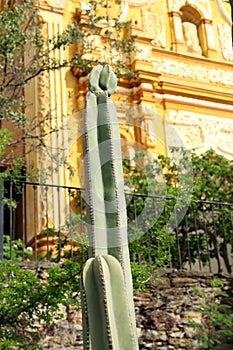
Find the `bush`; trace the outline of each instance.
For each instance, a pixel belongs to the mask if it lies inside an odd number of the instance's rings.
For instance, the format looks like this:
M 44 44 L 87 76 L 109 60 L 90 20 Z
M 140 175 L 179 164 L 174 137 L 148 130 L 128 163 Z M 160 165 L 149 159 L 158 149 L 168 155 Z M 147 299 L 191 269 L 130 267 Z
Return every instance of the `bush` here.
M 194 293 L 200 296 L 204 301 L 200 306 L 199 311 L 203 312 L 202 313 L 202 323 L 198 323 L 194 321 L 190 321 L 190 326 L 196 330 L 197 334 L 197 338 L 201 346 L 205 349 L 213 349 L 216 345 L 225 343 L 230 342 L 232 345 L 233 339 L 233 318 L 232 307 L 224 302 L 229 296 L 228 294 L 222 291 L 218 291 L 215 295 L 214 301 L 210 302 L 205 293 L 198 289 L 194 289 Z M 214 279 L 211 283 L 212 288 L 223 287 L 223 283 L 218 279 Z M 220 298 L 219 302 L 215 302 L 217 298 Z
M 59 305 L 63 305 L 67 306 L 72 305 L 77 308 L 80 308 L 79 289 L 79 277 L 81 270 L 81 264 L 72 262 L 67 262 L 61 267 L 53 266 L 48 270 L 47 283 L 42 283 L 32 272 L 20 267 L 14 262 L 3 260 L 0 264 L 0 350 L 8 350 L 23 349 L 31 350 L 40 349 L 38 342 L 45 333 L 49 326 L 53 325 L 56 319 L 63 318 L 63 314 L 59 311 Z
M 10 236 L 6 235 L 4 235 L 4 239 L 3 252 L 4 259 L 8 259 L 15 261 L 20 261 L 24 259 L 26 259 L 32 255 L 33 251 L 29 248 L 24 248 L 24 245 L 21 239 L 13 240 L 11 242 Z

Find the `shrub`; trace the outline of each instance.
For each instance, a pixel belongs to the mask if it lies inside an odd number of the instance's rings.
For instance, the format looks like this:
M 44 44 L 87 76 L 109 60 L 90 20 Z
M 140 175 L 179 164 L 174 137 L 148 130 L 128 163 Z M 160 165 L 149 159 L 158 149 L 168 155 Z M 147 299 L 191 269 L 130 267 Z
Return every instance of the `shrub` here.
M 72 305 L 79 309 L 79 277 L 81 269 L 81 264 L 72 262 L 67 262 L 61 267 L 53 266 L 48 270 L 47 283 L 42 283 L 32 272 L 20 267 L 14 262 L 3 260 L 0 264 L 0 350 L 26 349 L 29 350 L 40 349 L 38 342 L 50 326 L 53 325 L 56 319 L 63 318 L 63 314 L 59 310 L 59 304 L 67 306 Z
M 233 318 L 232 307 L 224 302 L 229 296 L 228 294 L 222 291 L 219 291 L 215 294 L 214 301 L 210 301 L 204 292 L 203 292 L 198 289 L 194 289 L 194 293 L 200 296 L 204 301 L 200 306 L 199 311 L 203 312 L 202 313 L 202 322 L 198 323 L 194 321 L 190 321 L 190 326 L 196 330 L 197 334 L 197 338 L 201 346 L 205 349 L 213 349 L 215 345 L 222 344 L 226 342 L 233 342 Z M 214 279 L 211 283 L 212 288 L 223 287 L 223 283 L 219 279 Z M 219 298 L 218 302 L 215 301 Z

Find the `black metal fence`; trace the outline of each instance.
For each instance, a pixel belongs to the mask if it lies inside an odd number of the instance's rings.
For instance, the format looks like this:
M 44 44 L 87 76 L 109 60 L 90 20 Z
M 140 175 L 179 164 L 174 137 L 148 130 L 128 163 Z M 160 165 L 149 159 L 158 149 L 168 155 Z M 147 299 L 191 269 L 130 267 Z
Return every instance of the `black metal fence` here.
M 207 201 L 199 201 L 187 205 L 181 200 L 143 195 L 126 193 L 126 197 L 128 221 L 128 232 L 130 245 L 131 259 L 141 264 L 148 262 L 153 266 L 158 267 L 184 268 L 192 270 L 205 271 L 216 273 L 223 272 L 232 273 L 233 221 L 233 204 Z M 85 259 L 88 245 L 86 222 L 86 213 L 85 190 L 80 188 L 25 182 L 14 183 L 10 181 L 4 181 L 0 187 L 0 259 L 23 260 L 41 260 L 58 261 L 66 259 Z

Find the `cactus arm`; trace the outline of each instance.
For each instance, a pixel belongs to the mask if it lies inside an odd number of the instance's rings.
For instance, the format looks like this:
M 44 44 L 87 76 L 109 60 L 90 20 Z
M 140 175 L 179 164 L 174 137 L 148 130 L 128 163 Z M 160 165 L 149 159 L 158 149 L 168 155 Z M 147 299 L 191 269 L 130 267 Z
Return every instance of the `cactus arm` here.
M 99 294 L 97 289 L 96 280 L 93 269 L 94 258 L 89 258 L 86 263 L 83 270 L 82 277 L 82 298 L 83 314 L 84 350 L 100 350 L 104 349 L 109 350 L 111 349 L 109 345 L 106 321 L 104 317 L 103 308 L 103 296 Z
M 101 92 L 102 92 L 102 90 L 99 84 L 101 73 L 103 69 L 102 65 L 97 65 L 91 72 L 89 77 L 88 84 L 88 90 L 94 93 Z
M 120 263 L 124 274 L 126 290 L 128 295 L 128 306 L 132 322 L 136 325 L 133 297 L 132 278 L 131 273 L 127 232 L 127 222 L 126 205 L 124 191 L 124 179 L 122 165 L 122 159 L 119 124 L 117 118 L 115 105 L 111 99 L 105 94 L 100 94 L 97 96 L 98 110 L 98 141 L 100 149 L 100 158 L 102 166 L 102 174 L 106 214 L 107 236 L 108 242 L 108 254 L 115 256 Z M 110 66 L 106 65 L 103 69 L 100 76 L 102 79 L 101 87 L 106 89 L 109 93 L 114 85 L 112 76 L 108 71 Z M 105 80 L 103 80 L 103 73 L 106 73 Z M 137 339 L 136 329 L 135 331 L 135 339 Z M 106 66 L 108 69 L 104 70 Z
M 95 148 L 95 135 L 91 135 L 91 133 L 94 134 L 94 128 L 92 129 L 89 125 L 89 120 L 91 120 L 87 116 L 91 108 L 92 114 L 97 116 L 98 114 L 96 103 L 96 97 L 93 93 L 89 92 L 86 99 L 86 104 L 84 122 L 83 145 L 84 165 L 85 169 L 86 187 L 86 192 L 87 196 L 86 201 L 87 223 L 88 227 L 89 247 L 91 250 L 89 253 L 90 256 L 94 255 L 95 238 L 94 229 L 94 224 L 96 221 L 96 214 L 94 210 L 94 200 L 92 195 L 93 191 L 93 183 L 91 180 L 91 175 L 90 171 L 91 171 L 89 164 L 91 163 L 92 159 L 91 155 L 93 155 L 92 149 Z M 92 119 L 95 120 L 95 118 Z
M 115 92 L 117 85 L 117 81 L 116 77 L 114 73 L 109 65 L 105 65 L 100 73 L 99 80 L 99 85 L 102 90 L 108 92 L 108 96 L 110 96 Z
M 116 113 L 114 103 L 104 94 L 102 94 L 97 97 L 98 109 L 98 139 L 100 150 L 100 159 L 102 171 L 102 177 L 104 193 L 104 198 L 106 217 L 106 222 L 108 234 L 108 253 L 116 257 L 120 262 L 124 270 L 123 253 L 122 255 L 123 240 L 127 235 L 127 223 L 123 226 L 121 221 L 121 217 L 126 215 L 124 193 L 120 192 L 119 187 L 124 184 L 118 180 L 123 178 L 118 175 L 119 166 L 116 165 L 121 161 L 120 134 L 118 131 L 118 138 L 113 139 L 113 128 L 118 128 L 116 117 Z
M 90 75 L 89 82 L 89 90 L 86 98 L 86 102 L 84 118 L 83 148 L 86 185 L 87 224 L 89 240 L 89 257 L 94 256 L 97 254 L 107 254 L 107 249 L 106 222 L 104 203 L 102 199 L 103 197 L 103 187 L 102 176 L 100 170 L 101 168 L 97 132 L 98 109 L 97 102 L 97 95 L 101 90 L 96 82 L 99 78 L 102 67 L 103 66 L 97 65 Z
M 89 80 L 89 91 L 87 95 L 86 102 L 84 122 L 84 135 L 83 139 L 84 161 L 86 180 L 88 232 L 91 249 L 89 256 L 94 256 L 97 254 L 104 254 L 108 252 L 114 255 L 121 263 L 124 267 L 122 250 L 123 240 L 127 243 L 127 227 L 125 205 L 123 181 L 123 175 L 121 163 L 121 155 L 120 134 L 116 116 L 115 107 L 113 101 L 109 99 L 108 95 L 114 92 L 116 85 L 116 76 L 107 64 L 104 68 L 99 65 L 92 70 Z M 104 92 L 99 86 L 105 89 Z M 106 228 L 110 229 L 107 232 Z
M 83 289 L 86 294 L 86 298 L 88 306 L 88 319 L 90 326 L 89 339 L 85 339 L 86 349 L 91 350 L 135 350 L 136 348 L 132 325 L 128 311 L 128 304 L 124 281 L 124 278 L 121 267 L 117 259 L 110 255 L 103 255 L 90 258 L 85 266 L 83 273 Z
M 91 312 L 90 307 L 88 304 L 87 297 L 87 293 L 90 283 L 88 278 L 90 274 L 88 274 L 90 267 L 89 267 L 92 262 L 91 258 L 87 260 L 87 261 L 82 272 L 81 277 L 80 283 L 81 287 L 81 295 L 82 313 L 82 317 L 83 337 L 83 348 L 86 350 L 90 350 L 90 332 L 89 319 L 88 314 Z
M 116 115 L 115 104 L 105 95 L 102 94 L 97 96 L 98 108 L 98 118 L 100 119 L 98 122 L 98 139 L 100 147 L 100 158 L 102 166 L 102 174 L 106 214 L 107 235 L 108 245 L 108 254 L 115 256 L 120 263 L 125 277 L 125 283 L 128 296 L 128 303 L 132 320 L 135 324 L 135 315 L 133 299 L 132 277 L 131 274 L 129 253 L 127 239 L 127 222 L 126 205 L 124 193 L 124 187 L 121 152 L 120 132 Z M 137 336 L 135 333 L 135 339 Z

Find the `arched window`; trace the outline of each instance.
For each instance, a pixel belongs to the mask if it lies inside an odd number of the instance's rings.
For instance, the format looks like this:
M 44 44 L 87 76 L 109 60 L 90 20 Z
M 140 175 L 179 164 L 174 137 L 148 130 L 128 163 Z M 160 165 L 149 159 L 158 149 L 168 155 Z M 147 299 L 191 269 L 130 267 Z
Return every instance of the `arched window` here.
M 197 10 L 190 6 L 185 6 L 180 9 L 183 33 L 184 46 L 184 50 L 188 53 L 196 55 L 203 55 L 202 41 L 201 20 L 201 16 L 199 12 Z

